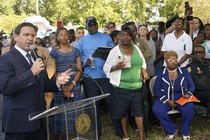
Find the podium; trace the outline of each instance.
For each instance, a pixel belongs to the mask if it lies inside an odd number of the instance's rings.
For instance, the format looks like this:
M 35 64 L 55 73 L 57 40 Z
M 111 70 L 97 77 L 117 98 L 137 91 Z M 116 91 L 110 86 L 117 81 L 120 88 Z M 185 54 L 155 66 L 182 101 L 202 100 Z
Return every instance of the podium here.
M 28 119 L 29 117 L 29 121 L 31 121 L 43 118 L 50 118 L 50 116 L 53 116 L 62 113 L 64 113 L 65 119 L 65 130 L 66 140 L 70 139 L 69 138 L 68 132 L 68 121 L 69 123 L 68 116 L 76 115 L 75 116 L 74 124 L 75 134 L 73 134 L 73 139 L 71 140 L 98 140 L 97 120 L 96 109 L 96 101 L 100 100 L 110 95 L 110 93 L 106 93 L 108 94 L 105 94 L 89 98 L 84 99 L 79 101 L 72 102 L 58 106 L 53 107 L 44 111 L 36 112 L 29 114 Z M 50 132 L 48 130 L 47 134 L 49 139 Z M 49 125 L 47 125 L 47 129 L 49 130 Z

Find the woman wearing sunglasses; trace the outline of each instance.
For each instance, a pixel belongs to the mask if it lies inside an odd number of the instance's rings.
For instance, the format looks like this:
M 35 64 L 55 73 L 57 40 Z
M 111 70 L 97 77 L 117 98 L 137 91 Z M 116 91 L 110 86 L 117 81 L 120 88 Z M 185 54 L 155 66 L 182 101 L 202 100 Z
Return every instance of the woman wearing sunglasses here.
M 193 119 L 194 111 L 194 104 L 191 102 L 181 105 L 177 104 L 176 101 L 177 100 L 181 97 L 187 98 L 191 98 L 195 89 L 195 86 L 191 76 L 187 69 L 178 67 L 177 65 L 178 61 L 178 56 L 176 52 L 172 51 L 167 51 L 164 56 L 164 59 L 166 63 L 166 67 L 160 71 L 157 75 L 156 82 L 155 80 L 154 88 L 155 100 L 152 109 L 155 115 L 159 120 L 167 135 L 167 139 L 174 139 L 175 136 L 178 130 L 178 128 L 176 124 L 172 121 L 167 113 L 167 112 L 171 110 L 176 109 L 180 111 L 182 115 L 182 126 L 181 131 L 184 140 L 188 140 L 190 139 L 189 128 L 191 123 Z

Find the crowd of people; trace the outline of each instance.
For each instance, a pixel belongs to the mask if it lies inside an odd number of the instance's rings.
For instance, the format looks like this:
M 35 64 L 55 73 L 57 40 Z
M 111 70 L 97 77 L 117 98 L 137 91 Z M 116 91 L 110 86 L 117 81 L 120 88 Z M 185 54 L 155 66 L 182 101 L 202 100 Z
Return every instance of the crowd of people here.
M 133 129 L 138 129 L 139 140 L 144 140 L 144 116 L 143 95 L 143 83 L 149 90 L 149 84 L 151 77 L 157 76 L 154 86 L 155 99 L 153 103 L 150 93 L 146 94 L 150 109 L 150 115 L 156 116 L 167 135 L 167 139 L 174 139 L 177 133 L 178 129 L 177 125 L 173 122 L 167 112 L 175 108 L 181 112 L 182 116 L 182 124 L 181 131 L 184 140 L 190 140 L 189 128 L 193 119 L 195 109 L 193 101 L 182 105 L 175 103 L 181 96 L 189 100 L 193 95 L 199 99 L 202 105 L 207 107 L 210 112 L 210 95 L 208 82 L 210 74 L 210 23 L 203 25 L 201 18 L 195 17 L 190 21 L 180 17 L 176 17 L 168 23 L 158 22 L 158 28 L 149 29 L 147 24 L 137 24 L 134 22 L 128 22 L 123 24 L 120 30 L 117 30 L 115 22 L 108 22 L 104 28 L 104 33 L 99 32 L 97 19 L 91 15 L 85 20 L 85 24 L 88 34 L 85 35 L 85 31 L 84 27 L 69 30 L 64 27 L 60 27 L 49 35 L 42 38 L 36 37 L 37 27 L 32 24 L 27 22 L 19 24 L 16 28 L 10 42 L 2 48 L 0 59 L 0 90 L 3 97 L 3 106 L 2 127 L 5 134 L 5 140 L 46 140 L 47 136 L 44 120 L 40 120 L 32 122 L 28 121 L 28 114 L 45 109 L 46 109 L 45 96 L 48 95 L 52 98 L 48 107 L 52 107 L 81 100 L 85 98 L 91 98 L 106 93 L 111 94 L 102 101 L 96 102 L 97 133 L 96 135 L 98 139 L 102 134 L 102 129 L 100 117 L 101 111 L 101 104 L 107 107 L 114 130 L 116 135 L 125 140 L 129 140 L 129 134 L 127 130 L 127 123 L 129 122 Z M 68 116 L 68 132 L 65 131 L 66 123 L 65 114 L 62 113 L 58 115 L 50 117 L 50 135 L 53 140 L 64 140 L 67 132 L 70 140 L 75 136 L 75 125 L 76 115 L 73 113 Z M 96 58 L 92 54 L 100 47 L 105 47 L 110 48 L 110 52 L 100 54 Z M 35 43 L 38 57 L 34 57 L 31 51 L 31 46 Z M 185 32 L 186 22 L 189 22 L 189 32 Z M 69 70 L 68 64 L 78 67 L 74 69 Z M 88 75 L 82 76 L 81 70 Z M 89 75 L 92 79 L 86 76 Z

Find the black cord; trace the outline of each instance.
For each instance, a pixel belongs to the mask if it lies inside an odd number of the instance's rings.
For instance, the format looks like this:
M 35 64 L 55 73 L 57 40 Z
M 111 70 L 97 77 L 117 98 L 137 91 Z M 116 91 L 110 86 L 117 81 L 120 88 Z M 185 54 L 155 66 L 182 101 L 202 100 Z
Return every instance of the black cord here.
M 92 80 L 98 87 L 100 89 L 102 96 L 104 93 L 101 87 L 97 82 L 97 81 L 93 79 L 90 75 L 82 71 L 78 68 L 76 64 L 69 64 L 68 67 L 73 68 L 77 71 L 81 73 L 81 74 L 86 76 Z

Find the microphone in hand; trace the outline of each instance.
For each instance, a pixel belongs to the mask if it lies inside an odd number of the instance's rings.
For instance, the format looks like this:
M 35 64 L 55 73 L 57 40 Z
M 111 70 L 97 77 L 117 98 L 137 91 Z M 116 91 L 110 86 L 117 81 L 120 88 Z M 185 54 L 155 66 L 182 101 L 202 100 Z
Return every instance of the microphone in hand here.
M 41 71 L 45 69 L 45 66 L 43 61 L 41 57 L 38 55 L 36 46 L 37 45 L 33 44 L 29 46 L 31 55 L 34 61 L 33 65 L 32 65 L 31 69 L 33 73 L 33 75 L 38 75 Z
M 37 52 L 37 49 L 35 44 L 33 44 L 29 46 L 31 54 L 31 55 L 33 58 L 35 62 L 37 58 L 40 58 Z
M 34 60 L 33 66 L 32 64 L 31 70 L 33 74 L 34 75 L 38 75 L 41 71 L 45 69 L 43 61 L 42 62 L 41 58 L 38 58 L 35 62 Z

